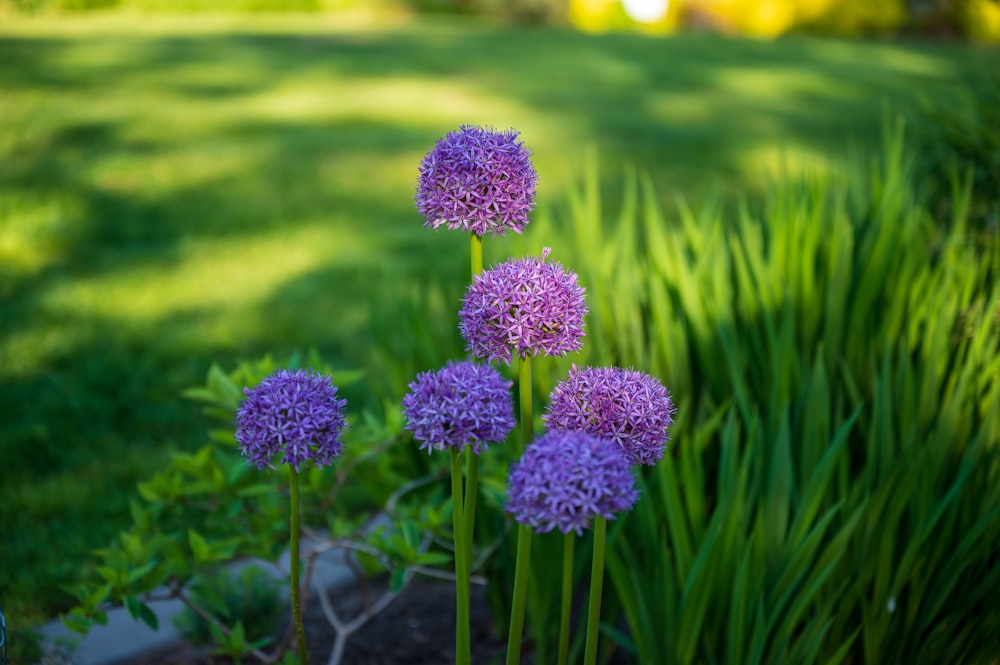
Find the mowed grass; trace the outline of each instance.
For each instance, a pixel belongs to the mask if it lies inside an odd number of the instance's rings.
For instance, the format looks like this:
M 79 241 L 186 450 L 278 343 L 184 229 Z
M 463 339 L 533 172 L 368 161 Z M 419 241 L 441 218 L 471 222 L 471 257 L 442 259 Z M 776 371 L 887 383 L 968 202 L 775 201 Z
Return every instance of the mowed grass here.
M 541 202 L 555 201 L 579 172 L 586 149 L 595 145 L 612 183 L 627 164 L 649 172 L 666 203 L 680 195 L 694 200 L 712 191 L 753 195 L 784 169 L 836 169 L 845 162 L 847 142 L 876 147 L 885 110 L 914 117 L 919 95 L 934 95 L 996 62 L 996 51 L 926 44 L 854 43 L 793 38 L 772 43 L 697 35 L 658 39 L 621 35 L 595 37 L 554 30 L 505 28 L 455 21 L 395 21 L 387 25 L 345 25 L 335 16 L 157 18 L 114 15 L 58 21 L 4 18 L 0 26 L 0 548 L 0 602 L 15 624 L 52 616 L 71 600 L 59 587 L 72 582 L 90 552 L 126 524 L 133 485 L 163 464 L 171 451 L 201 444 L 206 424 L 178 392 L 201 380 L 210 364 L 273 352 L 278 358 L 313 345 L 338 367 L 363 367 L 370 352 L 370 308 L 393 282 L 461 277 L 466 267 L 466 237 L 424 230 L 411 202 L 419 160 L 440 136 L 464 123 L 518 128 L 536 154 Z M 492 256 L 503 256 L 507 243 L 490 244 Z M 347 396 L 360 405 L 365 393 L 357 388 Z

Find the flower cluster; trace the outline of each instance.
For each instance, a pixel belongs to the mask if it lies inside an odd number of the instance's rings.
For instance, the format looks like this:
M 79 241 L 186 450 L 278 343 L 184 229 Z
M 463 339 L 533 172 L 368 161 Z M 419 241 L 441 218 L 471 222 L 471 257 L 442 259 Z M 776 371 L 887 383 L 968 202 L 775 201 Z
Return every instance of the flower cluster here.
M 236 419 L 236 438 L 245 457 L 260 469 L 272 467 L 272 459 L 282 454 L 281 462 L 289 464 L 298 472 L 301 463 L 311 459 L 319 466 L 329 465 L 342 451 L 343 445 L 340 439 L 347 426 L 343 411 L 347 401 L 337 398 L 338 389 L 329 378 L 315 372 L 279 370 L 252 389 L 244 388 L 245 398 L 238 408 Z
M 462 126 L 459 130 L 446 134 L 422 160 L 415 198 L 418 210 L 426 218 L 425 225 L 436 229 L 445 224 L 450 229 L 462 229 L 480 236 L 490 232 L 495 236 L 502 236 L 510 229 L 520 234 L 528 223 L 528 214 L 533 209 L 537 176 L 530 159 L 530 152 L 517 139 L 517 131 L 498 132 L 474 126 Z
M 592 367 L 578 368 L 574 365 L 565 380 L 559 383 L 551 393 L 548 407 L 542 419 L 550 429 L 579 430 L 614 441 L 619 445 L 633 464 L 653 465 L 662 459 L 675 408 L 667 390 L 656 378 L 638 371 L 613 367 Z
M 515 425 L 513 403 L 510 391 L 513 382 L 505 380 L 492 366 L 465 361 L 448 363 L 440 371 L 421 373 L 409 386 L 410 392 L 402 399 L 407 428 L 427 451 L 455 448 L 461 451 L 469 444 L 477 456 L 485 443 L 504 441 Z
M 550 250 L 546 249 L 541 258 L 533 257 L 517 260 L 509 260 L 477 275 L 469 286 L 460 313 L 460 331 L 466 342 L 467 350 L 477 357 L 510 363 L 514 349 L 520 359 L 539 354 L 560 356 L 582 348 L 584 318 L 587 312 L 583 288 L 577 283 L 577 274 L 564 270 L 560 264 L 544 262 Z
M 557 527 L 564 534 L 574 531 L 579 535 L 590 526 L 597 515 L 612 520 L 616 513 L 629 510 L 638 499 L 630 464 L 619 447 L 606 440 L 581 432 L 551 430 L 535 439 L 526 449 L 520 461 L 512 466 L 509 474 L 507 511 L 520 523 L 529 525 L 539 532 L 547 532 Z

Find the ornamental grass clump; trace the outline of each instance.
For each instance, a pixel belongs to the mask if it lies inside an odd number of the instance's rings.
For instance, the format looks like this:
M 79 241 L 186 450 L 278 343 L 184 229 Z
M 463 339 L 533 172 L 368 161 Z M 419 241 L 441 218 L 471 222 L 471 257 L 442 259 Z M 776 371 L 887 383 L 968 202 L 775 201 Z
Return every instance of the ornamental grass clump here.
M 565 380 L 556 385 L 549 397 L 549 404 L 541 419 L 550 429 L 567 430 L 580 430 L 616 442 L 634 465 L 652 466 L 663 458 L 668 437 L 668 431 L 676 411 L 668 391 L 657 378 L 639 371 L 614 367 L 587 367 L 579 368 L 574 365 Z
M 290 485 L 290 584 L 293 618 L 301 664 L 308 665 L 308 658 L 300 598 L 299 551 L 299 467 L 310 460 L 320 467 L 329 465 L 344 450 L 341 438 L 347 427 L 344 411 L 346 400 L 337 398 L 338 389 L 329 378 L 315 372 L 280 370 L 261 381 L 255 388 L 244 388 L 245 398 L 237 409 L 235 435 L 243 456 L 258 469 L 274 468 L 274 460 L 288 465 Z

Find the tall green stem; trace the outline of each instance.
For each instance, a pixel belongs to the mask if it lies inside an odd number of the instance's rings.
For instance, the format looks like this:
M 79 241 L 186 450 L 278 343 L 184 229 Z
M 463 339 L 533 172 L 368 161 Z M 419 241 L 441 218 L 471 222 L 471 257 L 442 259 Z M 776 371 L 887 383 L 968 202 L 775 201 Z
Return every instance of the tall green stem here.
M 585 657 L 583 665 L 596 665 L 598 637 L 602 592 L 606 539 L 606 519 L 600 516 L 596 516 L 593 528 L 594 536 L 594 546 L 590 587 Z
M 519 665 L 527 596 L 528 581 L 530 576 L 530 554 L 533 532 L 529 526 L 521 524 L 519 528 L 515 568 L 515 576 L 507 650 L 506 665 Z M 519 394 L 522 441 L 522 452 L 531 440 L 533 435 L 533 411 L 531 385 L 531 365 L 530 356 L 519 360 Z
M 462 469 L 458 449 L 451 448 L 451 464 L 455 561 L 456 591 L 456 648 L 455 659 L 456 665 L 471 665 L 470 627 L 469 619 L 470 588 L 468 555 L 466 544 L 462 486 Z
M 568 661 L 569 647 L 570 619 L 573 591 L 572 583 L 573 579 L 573 564 L 575 537 L 575 533 L 569 532 L 564 535 L 561 615 L 558 648 L 558 656 L 557 665 L 566 665 Z
M 465 549 L 467 568 L 464 574 L 467 579 L 471 576 L 471 571 L 475 522 L 478 488 L 478 472 L 479 468 L 478 457 L 470 447 L 466 447 L 465 454 L 467 458 L 466 484 L 465 488 L 464 513 Z
M 294 467 L 289 466 L 290 476 L 290 502 L 291 506 L 290 519 L 290 549 L 291 601 L 298 648 L 301 665 L 308 665 L 308 656 L 302 612 L 300 593 L 300 559 L 299 548 L 300 520 L 299 477 Z
M 528 580 L 530 573 L 530 555 L 533 532 L 529 526 L 521 524 L 518 529 L 518 540 L 516 558 L 515 576 L 508 641 L 507 646 L 506 665 L 519 665 L 527 596 Z
M 471 273 L 473 277 L 482 272 L 482 267 L 483 263 L 482 258 L 482 237 L 473 233 L 471 236 Z
M 466 561 L 468 565 L 464 574 L 467 579 L 471 576 L 471 569 L 475 524 L 478 490 L 478 457 L 467 447 L 467 462 L 465 496 L 464 508 L 465 544 Z M 471 273 L 473 278 L 482 272 L 482 237 L 473 233 L 471 237 Z
M 531 441 L 533 437 L 533 416 L 532 393 L 531 356 L 519 360 L 519 379 L 518 383 L 520 406 L 522 441 L 521 450 L 517 451 L 519 456 Z

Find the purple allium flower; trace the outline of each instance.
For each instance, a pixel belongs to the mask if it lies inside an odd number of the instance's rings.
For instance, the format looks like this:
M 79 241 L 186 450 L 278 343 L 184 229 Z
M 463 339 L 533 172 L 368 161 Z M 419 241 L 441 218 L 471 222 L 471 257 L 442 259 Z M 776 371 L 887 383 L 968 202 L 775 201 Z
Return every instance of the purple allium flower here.
M 577 284 L 577 274 L 565 270 L 559 263 L 545 263 L 550 250 L 546 247 L 541 258 L 531 257 L 518 260 L 509 260 L 475 276 L 466 293 L 460 315 L 460 331 L 466 342 L 467 350 L 477 357 L 510 363 L 514 349 L 520 359 L 539 354 L 561 356 L 582 347 L 584 317 L 587 311 L 583 288 Z
M 629 461 L 618 446 L 611 442 L 583 432 L 550 430 L 534 440 L 526 449 L 520 461 L 511 466 L 508 484 L 508 500 L 505 508 L 518 522 L 532 527 L 542 534 L 557 528 L 564 534 L 574 531 L 580 536 L 597 515 L 612 520 L 616 513 L 629 510 L 638 498 Z
M 429 453 L 451 447 L 461 451 L 470 444 L 477 455 L 486 443 L 504 441 L 515 425 L 513 402 L 510 391 L 513 382 L 504 379 L 492 366 L 465 361 L 447 363 L 440 371 L 421 373 L 409 386 L 410 392 L 402 399 L 406 427 Z
M 510 229 L 520 234 L 528 223 L 528 213 L 533 209 L 537 176 L 530 159 L 530 151 L 517 141 L 518 131 L 498 132 L 474 126 L 462 126 L 459 130 L 446 134 L 422 160 L 415 199 L 419 212 L 426 217 L 425 226 L 436 229 L 445 224 L 450 229 L 462 229 L 481 236 L 491 231 L 494 236 L 502 236 Z
M 260 469 L 272 466 L 271 459 L 283 452 L 280 462 L 290 464 L 298 473 L 300 464 L 310 459 L 320 466 L 329 465 L 344 449 L 340 439 L 347 426 L 344 414 L 345 400 L 337 398 L 338 389 L 329 378 L 316 372 L 280 370 L 261 381 L 255 388 L 244 388 L 245 398 L 238 408 L 236 419 L 236 438 L 241 447 L 243 456 Z
M 667 431 L 673 420 L 676 410 L 667 389 L 654 377 L 638 371 L 613 367 L 591 367 L 579 368 L 573 366 L 566 379 L 558 384 L 551 393 L 547 409 L 542 419 L 550 429 L 579 430 L 617 442 L 633 464 L 653 465 L 662 459 L 668 437 Z

